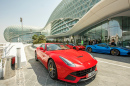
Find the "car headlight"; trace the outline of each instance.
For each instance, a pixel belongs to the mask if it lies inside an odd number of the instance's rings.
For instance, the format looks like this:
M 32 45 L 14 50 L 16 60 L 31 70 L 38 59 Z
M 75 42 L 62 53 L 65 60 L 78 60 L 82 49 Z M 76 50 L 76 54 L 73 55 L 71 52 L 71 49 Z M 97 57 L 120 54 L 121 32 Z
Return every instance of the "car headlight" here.
M 89 53 L 93 59 L 95 59 L 94 56 L 93 56 Z
M 71 67 L 75 67 L 75 64 L 68 60 L 60 56 L 59 56 L 62 60 L 63 61 L 69 66 Z

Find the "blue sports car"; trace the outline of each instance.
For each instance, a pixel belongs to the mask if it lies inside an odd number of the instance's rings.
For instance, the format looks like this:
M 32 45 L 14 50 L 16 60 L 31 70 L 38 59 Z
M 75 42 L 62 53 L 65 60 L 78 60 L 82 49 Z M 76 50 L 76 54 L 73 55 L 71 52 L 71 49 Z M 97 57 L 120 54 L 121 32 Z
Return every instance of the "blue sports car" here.
M 111 46 L 110 44 L 110 46 L 105 43 L 101 43 L 99 44 L 91 45 L 87 45 L 86 48 L 87 53 L 88 52 L 92 52 L 103 53 L 115 55 L 117 56 L 118 55 L 130 55 L 130 49 L 122 47 Z

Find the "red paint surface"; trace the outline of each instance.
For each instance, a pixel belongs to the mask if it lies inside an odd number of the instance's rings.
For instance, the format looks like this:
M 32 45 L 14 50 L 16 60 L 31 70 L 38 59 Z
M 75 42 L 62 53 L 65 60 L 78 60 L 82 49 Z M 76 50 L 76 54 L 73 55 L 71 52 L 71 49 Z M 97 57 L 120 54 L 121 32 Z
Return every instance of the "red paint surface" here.
M 77 78 L 73 81 L 64 79 L 66 78 L 64 77 L 67 77 L 69 74 L 70 76 L 70 73 L 83 70 L 90 68 L 96 65 L 97 64 L 97 60 L 93 59 L 90 54 L 84 51 L 77 51 L 73 49 L 61 50 L 47 51 L 46 47 L 45 46 L 45 50 L 40 50 L 40 47 L 37 47 L 36 49 L 37 57 L 44 65 L 47 68 L 48 61 L 50 58 L 53 59 L 56 65 L 57 69 L 58 79 L 69 82 L 73 83 L 77 83 L 81 78 L 85 78 L 86 76 L 81 77 L 73 76 Z M 63 57 L 72 62 L 77 66 L 75 67 L 71 67 L 64 63 L 59 57 L 59 56 Z M 94 70 L 97 71 L 97 68 Z M 46 44 L 48 44 L 47 42 Z

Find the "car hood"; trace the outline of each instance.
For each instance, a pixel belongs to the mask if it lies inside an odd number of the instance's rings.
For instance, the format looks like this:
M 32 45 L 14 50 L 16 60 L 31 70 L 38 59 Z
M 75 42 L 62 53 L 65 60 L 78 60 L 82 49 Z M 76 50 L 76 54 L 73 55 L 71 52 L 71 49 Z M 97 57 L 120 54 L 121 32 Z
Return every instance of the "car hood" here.
M 83 63 L 88 61 L 93 60 L 93 59 L 90 54 L 84 51 L 77 51 L 73 49 L 69 49 L 67 50 L 59 50 L 49 52 L 52 54 L 52 53 L 67 59 L 68 60 L 74 63 L 79 64 L 83 64 Z

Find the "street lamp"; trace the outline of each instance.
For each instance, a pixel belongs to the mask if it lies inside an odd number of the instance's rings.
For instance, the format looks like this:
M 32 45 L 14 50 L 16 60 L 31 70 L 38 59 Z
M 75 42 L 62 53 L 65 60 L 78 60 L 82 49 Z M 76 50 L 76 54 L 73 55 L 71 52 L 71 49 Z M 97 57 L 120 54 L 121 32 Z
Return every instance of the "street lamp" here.
M 23 42 L 23 24 L 21 16 L 20 19 L 22 30 L 22 44 Z

